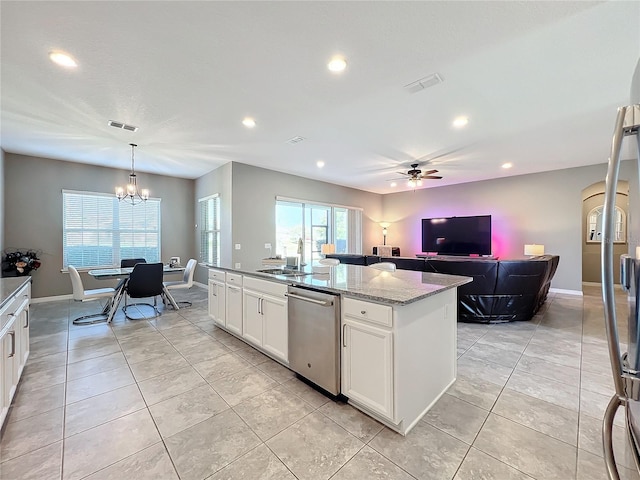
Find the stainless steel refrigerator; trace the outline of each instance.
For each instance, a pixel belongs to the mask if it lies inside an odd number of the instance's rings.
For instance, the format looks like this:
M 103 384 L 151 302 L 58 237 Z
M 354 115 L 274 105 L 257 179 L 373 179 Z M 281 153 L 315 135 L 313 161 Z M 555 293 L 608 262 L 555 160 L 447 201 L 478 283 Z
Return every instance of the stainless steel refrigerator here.
M 627 293 L 628 303 L 628 336 L 622 340 L 627 344 L 627 352 L 622 352 L 615 305 L 613 263 L 619 259 L 614 259 L 613 252 L 616 193 L 622 151 L 625 146 L 636 155 L 638 178 L 632 181 L 637 194 L 630 196 L 629 215 L 640 215 L 640 203 L 638 199 L 640 188 L 640 61 L 632 82 L 631 100 L 634 104 L 618 108 L 607 172 L 603 218 L 602 261 L 602 285 L 605 319 L 609 353 L 615 388 L 615 392 L 610 401 L 605 412 L 602 434 L 606 468 L 610 479 L 619 480 L 613 449 L 613 424 L 615 415 L 619 407 L 624 407 L 628 438 L 638 471 L 640 473 L 640 304 L 640 246 L 636 246 L 640 241 L 640 230 L 631 227 L 628 236 L 630 248 L 629 254 L 620 255 L 620 284 Z

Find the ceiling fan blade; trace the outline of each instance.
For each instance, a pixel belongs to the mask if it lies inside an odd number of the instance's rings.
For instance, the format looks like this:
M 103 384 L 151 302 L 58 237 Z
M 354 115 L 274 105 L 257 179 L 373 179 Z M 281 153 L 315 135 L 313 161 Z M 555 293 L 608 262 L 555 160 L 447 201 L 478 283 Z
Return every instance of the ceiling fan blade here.
M 421 176 L 424 178 L 424 177 L 438 172 L 438 170 L 432 169 L 434 170 L 429 170 L 425 172 L 423 172 Z
M 422 179 L 441 179 L 444 177 L 440 176 L 436 176 L 430 175 L 428 176 L 423 176 Z
M 396 172 L 394 173 L 406 176 L 408 176 L 410 175 L 405 172 Z

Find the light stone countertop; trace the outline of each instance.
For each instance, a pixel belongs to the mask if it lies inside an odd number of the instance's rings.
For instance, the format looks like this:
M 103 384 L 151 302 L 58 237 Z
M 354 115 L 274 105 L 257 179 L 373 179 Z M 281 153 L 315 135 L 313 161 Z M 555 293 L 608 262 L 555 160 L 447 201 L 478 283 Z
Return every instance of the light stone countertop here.
M 4 306 L 18 290 L 31 281 L 31 276 L 20 276 L 18 277 L 12 277 L 0 278 L 0 308 L 4 307 Z
M 255 270 L 271 268 L 259 265 L 253 268 L 234 269 L 207 265 L 211 268 L 258 278 L 269 279 L 283 283 L 311 288 L 326 292 L 354 297 L 386 304 L 402 305 L 411 303 L 473 281 L 471 277 L 405 270 L 397 270 L 393 272 L 381 271 L 370 267 L 346 264 L 342 264 L 335 266 L 331 266 L 329 274 L 312 274 L 294 277 L 261 273 Z M 310 266 L 304 266 L 302 272 L 312 272 Z

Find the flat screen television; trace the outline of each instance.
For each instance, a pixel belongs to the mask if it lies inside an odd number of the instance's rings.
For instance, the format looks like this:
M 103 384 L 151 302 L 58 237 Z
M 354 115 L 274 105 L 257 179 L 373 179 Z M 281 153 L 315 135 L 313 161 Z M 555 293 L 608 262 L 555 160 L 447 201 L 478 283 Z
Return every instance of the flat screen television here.
M 426 253 L 435 253 L 445 255 L 491 255 L 491 215 L 483 215 L 481 216 L 474 216 L 422 219 L 422 251 Z

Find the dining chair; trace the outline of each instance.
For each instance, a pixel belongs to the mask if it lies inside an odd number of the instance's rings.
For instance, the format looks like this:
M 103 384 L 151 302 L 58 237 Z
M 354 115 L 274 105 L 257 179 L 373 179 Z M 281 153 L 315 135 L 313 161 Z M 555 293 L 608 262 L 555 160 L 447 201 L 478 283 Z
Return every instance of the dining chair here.
M 83 284 L 82 280 L 75 266 L 69 265 L 68 270 L 72 285 L 74 301 L 83 302 L 95 300 L 102 298 L 113 298 L 116 292 L 115 288 L 105 288 L 85 290 Z M 73 324 L 78 325 L 86 325 L 103 322 L 107 321 L 107 314 L 103 312 L 79 317 L 73 320 Z
M 396 264 L 391 262 L 380 262 L 369 265 L 368 267 L 384 271 L 388 271 L 392 272 L 396 270 Z
M 193 285 L 193 279 L 197 263 L 196 259 L 193 258 L 188 261 L 183 274 L 183 279 L 178 281 L 172 281 L 162 282 L 167 290 L 184 289 L 190 289 Z M 180 301 L 176 303 L 181 307 L 188 307 L 192 306 L 192 301 Z
M 121 259 L 120 264 L 120 268 L 130 268 L 134 267 L 138 263 L 146 263 L 146 259 L 142 258 L 131 258 L 127 259 Z M 122 278 L 118 283 L 115 290 L 120 290 L 126 282 L 128 278 Z M 126 297 L 125 300 L 126 303 Z
M 126 294 L 132 299 L 136 299 L 153 297 L 154 301 L 153 305 L 149 303 L 139 303 L 127 304 L 127 296 L 125 296 L 125 305 L 123 309 L 126 317 L 131 320 L 148 319 L 157 317 L 161 314 L 157 307 L 157 296 L 162 295 L 164 290 L 163 279 L 163 263 L 145 263 L 136 263 L 126 283 L 125 290 Z M 154 315 L 150 318 L 143 314 L 139 307 L 147 306 L 153 308 Z M 138 317 L 131 317 L 128 313 L 131 307 L 135 307 L 142 316 Z

